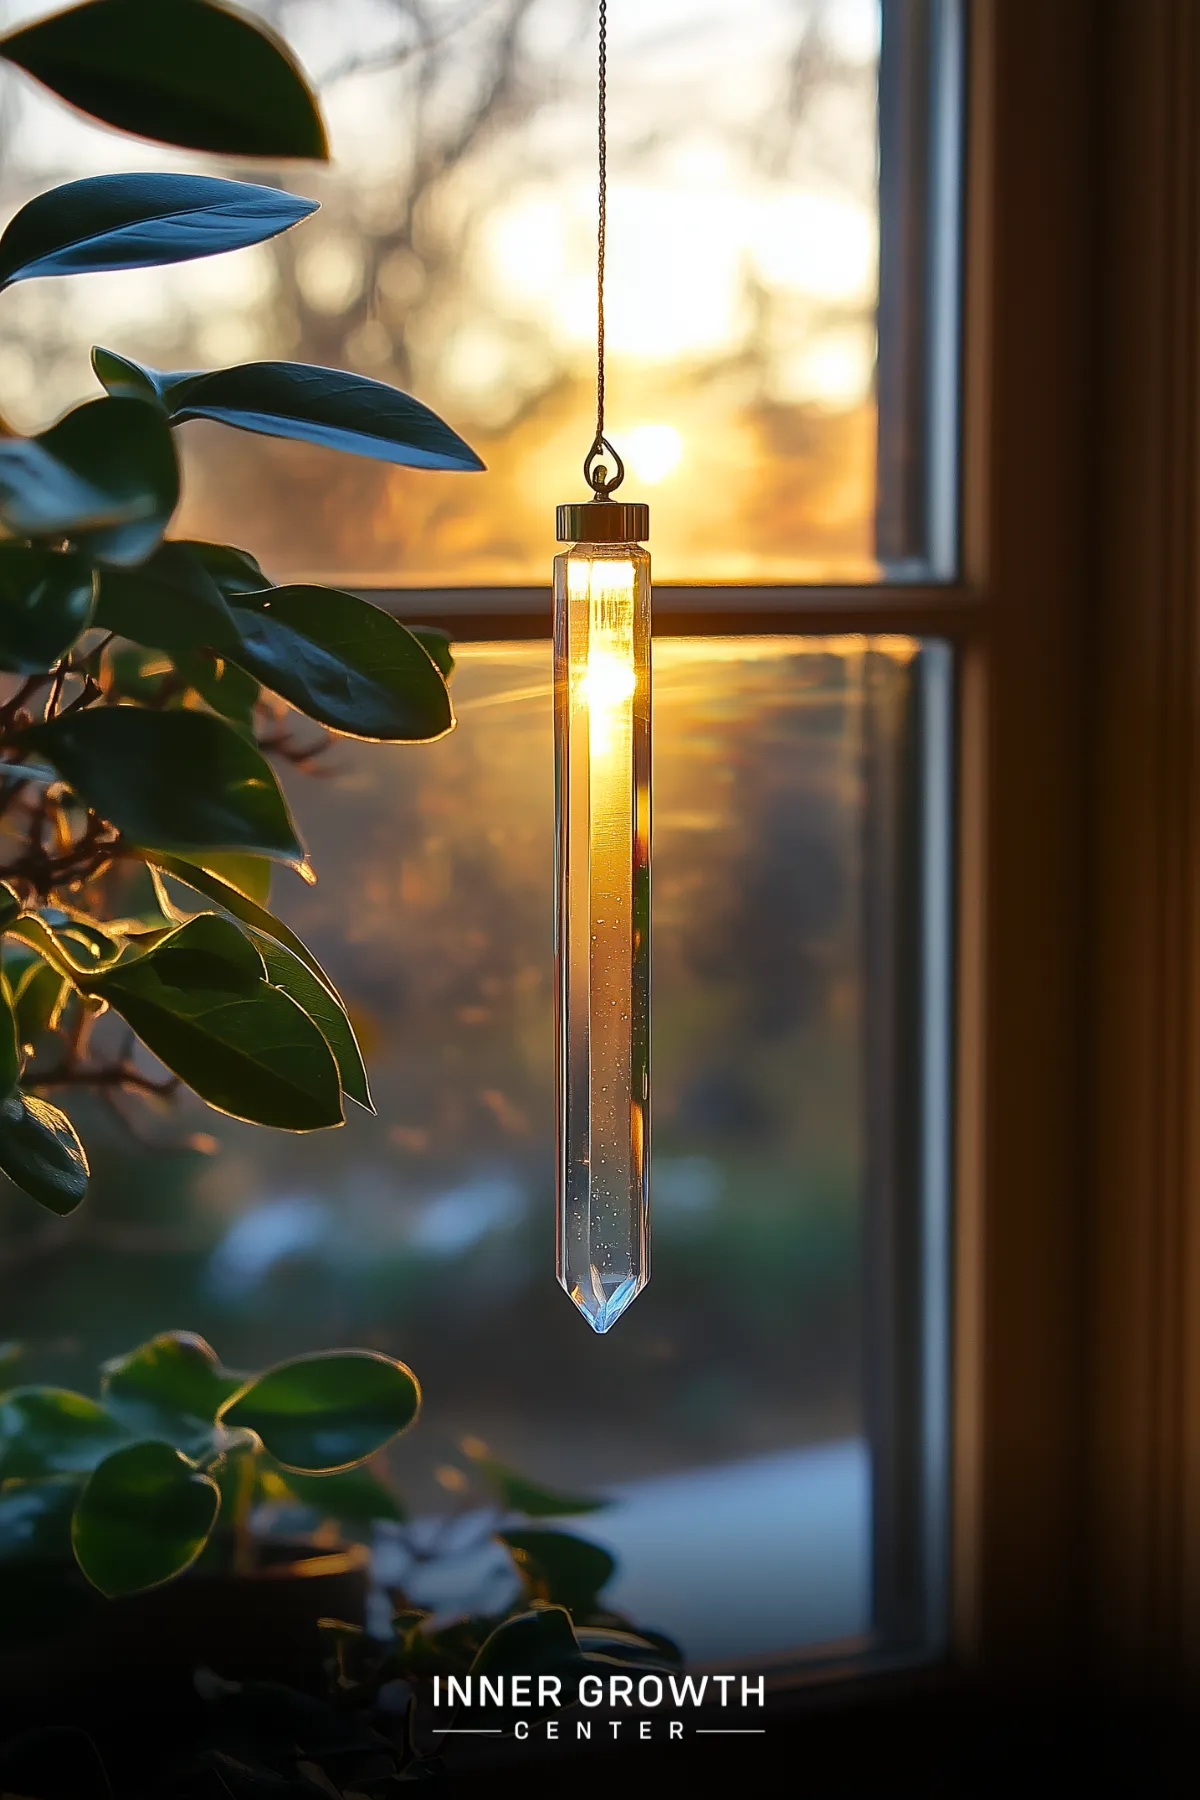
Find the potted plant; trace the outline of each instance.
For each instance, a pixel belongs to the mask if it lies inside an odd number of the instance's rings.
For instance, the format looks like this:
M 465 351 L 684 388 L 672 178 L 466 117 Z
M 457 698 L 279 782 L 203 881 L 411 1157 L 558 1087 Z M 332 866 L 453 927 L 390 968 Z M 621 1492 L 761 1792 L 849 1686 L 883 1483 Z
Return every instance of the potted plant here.
M 409 627 L 355 595 L 307 585 L 274 586 L 247 550 L 169 537 L 181 489 L 176 433 L 195 418 L 418 467 L 469 472 L 483 465 L 451 428 L 413 397 L 358 375 L 277 360 L 186 374 L 151 370 L 100 347 L 92 355 L 102 392 L 29 439 L 0 426 L 0 1171 L 41 1206 L 63 1216 L 85 1201 L 89 1159 L 62 1095 L 155 1096 L 183 1083 L 215 1108 L 263 1127 L 303 1132 L 339 1127 L 348 1107 L 372 1107 L 367 1074 L 343 1002 L 315 956 L 269 907 L 273 868 L 312 873 L 272 760 L 302 763 L 286 723 L 293 710 L 324 731 L 386 742 L 431 742 L 453 726 L 445 634 Z M 1 1603 L 14 1619 L 22 1584 L 41 1606 L 40 1629 L 78 1632 L 112 1648 L 118 1618 L 153 1611 L 157 1668 L 190 1615 L 194 1663 L 202 1624 L 181 1599 L 235 1580 L 278 1610 L 289 1584 L 250 1558 L 246 1510 L 271 1481 L 292 1491 L 319 1470 L 332 1516 L 338 1490 L 366 1506 L 363 1460 L 416 1416 L 417 1383 L 403 1365 L 359 1351 L 299 1359 L 253 1379 L 229 1375 L 200 1341 L 176 1333 L 105 1369 L 99 1400 L 31 1388 L 7 1394 L 0 1431 L 0 1554 L 7 1560 Z M 0 55 L 103 124 L 219 156 L 325 159 L 328 147 L 315 99 L 285 44 L 262 24 L 210 0 L 87 0 L 0 37 Z M 26 279 L 171 264 L 264 242 L 314 212 L 314 202 L 274 188 L 198 174 L 139 172 L 74 181 L 32 198 L 0 233 L 0 292 Z M 337 1570 L 292 1569 L 296 1631 L 275 1633 L 279 1657 L 311 1639 L 317 1615 L 360 1608 L 363 1572 L 352 1549 Z M 250 1609 L 224 1601 L 227 1648 L 248 1650 Z
M 357 1528 L 376 1518 L 400 1516 L 397 1502 L 366 1463 L 417 1418 L 419 1385 L 404 1364 L 367 1351 L 324 1352 L 297 1358 L 256 1375 L 228 1372 L 202 1338 L 171 1332 L 103 1366 L 98 1398 L 44 1386 L 16 1386 L 0 1397 L 0 1631 L 5 1692 L 92 1692 L 116 1669 L 120 1680 L 189 1686 L 196 1664 L 217 1663 L 233 1675 L 255 1674 L 302 1680 L 320 1671 L 319 1617 L 330 1612 L 362 1625 L 366 1587 L 366 1555 L 354 1543 L 331 1550 L 306 1540 L 263 1541 L 250 1528 L 254 1509 L 265 1499 L 287 1498 Z
M 380 1642 L 365 1629 L 367 1557 L 355 1539 L 381 1519 L 390 1521 L 413 1570 L 446 1552 L 405 1532 L 403 1505 L 369 1460 L 418 1418 L 420 1387 L 405 1365 L 370 1351 L 303 1355 L 254 1376 L 225 1369 L 203 1338 L 168 1332 L 103 1365 L 97 1398 L 47 1386 L 17 1385 L 0 1396 L 0 1674 L 7 1699 L 35 1705 L 52 1693 L 51 1715 L 94 1706 L 111 1711 L 113 1687 L 186 1704 L 197 1670 L 211 1670 L 200 1690 L 212 1700 L 267 1677 L 312 1689 L 325 1663 L 338 1704 L 374 1717 L 384 1691 L 403 1681 L 412 1695 L 426 1695 L 432 1677 L 519 1669 L 526 1654 L 542 1672 L 571 1673 L 580 1657 L 656 1666 L 679 1659 L 670 1640 L 636 1629 L 600 1598 L 616 1566 L 604 1548 L 546 1521 L 597 1511 L 605 1500 L 556 1492 L 526 1478 L 468 1439 L 458 1497 L 473 1526 L 469 1544 L 458 1533 L 457 1555 L 493 1540 L 507 1552 L 515 1572 L 511 1590 L 497 1610 L 442 1620 L 394 1587 L 391 1640 Z M 262 1503 L 286 1503 L 346 1532 L 350 1541 L 276 1539 L 254 1528 Z

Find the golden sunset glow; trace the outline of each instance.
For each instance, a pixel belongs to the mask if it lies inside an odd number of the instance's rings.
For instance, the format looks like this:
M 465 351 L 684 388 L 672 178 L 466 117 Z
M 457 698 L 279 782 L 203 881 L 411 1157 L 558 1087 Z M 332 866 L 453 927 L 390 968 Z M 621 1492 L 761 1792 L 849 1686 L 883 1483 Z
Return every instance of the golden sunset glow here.
M 288 30 L 323 89 L 334 162 L 295 177 L 322 210 L 287 240 L 180 269 L 88 276 L 7 296 L 14 335 L 0 344 L 0 376 L 14 425 L 37 430 L 89 392 L 88 345 L 96 340 L 159 368 L 195 368 L 278 356 L 346 367 L 410 391 L 442 415 L 483 456 L 488 472 L 468 477 L 386 467 L 298 444 L 251 442 L 203 425 L 180 432 L 187 467 L 181 533 L 244 543 L 276 578 L 410 586 L 522 584 L 543 580 L 555 503 L 583 493 L 579 469 L 594 427 L 596 201 L 594 44 L 560 0 L 426 0 L 419 46 L 398 29 L 394 62 L 380 51 L 409 12 L 398 0 L 339 0 L 288 0 Z M 878 274 L 877 1 L 641 0 L 611 14 L 607 290 L 608 430 L 630 471 L 625 493 L 655 489 L 655 565 L 661 579 L 739 582 L 870 579 L 873 575 L 876 443 L 874 384 Z M 162 149 L 110 137 L 19 81 L 12 89 L 25 165 L 6 170 L 10 211 L 39 179 L 162 166 Z M 0 23 L 37 11 L 40 0 L 0 0 Z
M 631 472 L 643 485 L 657 485 L 672 475 L 679 466 L 683 456 L 683 442 L 680 432 L 671 424 L 641 424 L 633 427 L 623 436 L 621 449 Z

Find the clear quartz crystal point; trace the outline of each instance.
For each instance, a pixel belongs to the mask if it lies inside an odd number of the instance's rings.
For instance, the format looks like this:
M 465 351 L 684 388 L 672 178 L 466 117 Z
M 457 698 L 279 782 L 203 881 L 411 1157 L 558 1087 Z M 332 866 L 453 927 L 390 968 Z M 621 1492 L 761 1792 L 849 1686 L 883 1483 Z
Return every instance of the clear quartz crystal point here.
M 608 1331 L 645 1285 L 650 1275 L 649 1195 L 650 561 L 647 550 L 632 544 L 578 544 L 555 559 L 556 920 L 558 1161 L 557 1176 L 558 1279 L 597 1333 Z

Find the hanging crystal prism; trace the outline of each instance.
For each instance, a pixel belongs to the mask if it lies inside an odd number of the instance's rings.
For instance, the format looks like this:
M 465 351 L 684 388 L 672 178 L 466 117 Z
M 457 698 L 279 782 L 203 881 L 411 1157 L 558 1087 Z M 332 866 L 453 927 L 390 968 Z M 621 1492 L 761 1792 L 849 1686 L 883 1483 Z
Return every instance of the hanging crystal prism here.
M 646 1284 L 650 1271 L 649 1198 L 650 558 L 641 541 L 648 536 L 648 508 L 604 498 L 559 509 L 559 539 L 573 546 L 555 559 L 556 939 L 558 1156 L 557 1184 L 558 1279 L 597 1333 L 606 1332 Z

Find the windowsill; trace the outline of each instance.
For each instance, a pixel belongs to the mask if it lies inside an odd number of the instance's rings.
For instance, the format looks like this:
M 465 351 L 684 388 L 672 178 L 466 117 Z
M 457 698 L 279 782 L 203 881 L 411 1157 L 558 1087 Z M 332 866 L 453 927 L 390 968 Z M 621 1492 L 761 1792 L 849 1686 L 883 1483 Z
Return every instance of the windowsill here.
M 618 1573 L 605 1592 L 605 1602 L 648 1629 L 662 1631 L 681 1644 L 696 1671 L 767 1664 L 781 1670 L 828 1654 L 828 1647 L 865 1639 L 870 1629 L 871 1531 L 870 1468 L 866 1442 L 850 1439 L 630 1483 L 613 1489 L 611 1509 L 563 1525 L 614 1553 Z M 451 1615 L 495 1596 L 492 1584 L 510 1565 L 496 1546 L 414 1572 L 383 1534 L 376 1552 L 376 1574 L 385 1585 L 403 1587 L 414 1603 Z

